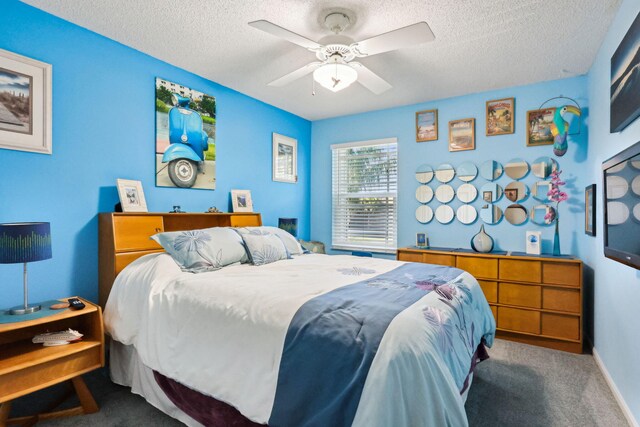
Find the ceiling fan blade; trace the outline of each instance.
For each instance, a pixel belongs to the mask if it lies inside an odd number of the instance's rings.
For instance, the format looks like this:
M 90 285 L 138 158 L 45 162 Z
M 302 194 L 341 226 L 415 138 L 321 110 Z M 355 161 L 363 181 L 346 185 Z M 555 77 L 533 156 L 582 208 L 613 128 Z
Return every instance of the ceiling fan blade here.
M 277 37 L 281 38 L 310 50 L 316 50 L 322 47 L 321 45 L 311 40 L 277 25 L 265 20 L 259 20 L 257 21 L 249 22 L 248 24 L 253 27 Z
M 350 62 L 349 65 L 353 67 L 358 73 L 358 77 L 357 81 L 366 88 L 372 92 L 377 95 L 382 93 L 392 88 L 390 84 L 362 64 L 358 62 Z
M 270 86 L 281 87 L 286 85 L 312 72 L 324 63 L 320 62 L 312 62 L 296 70 L 277 79 L 273 81 L 268 84 Z
M 369 56 L 403 48 L 409 47 L 427 42 L 433 41 L 435 37 L 429 26 L 426 22 L 420 22 L 415 24 L 395 30 L 355 43 L 358 52 L 358 56 Z

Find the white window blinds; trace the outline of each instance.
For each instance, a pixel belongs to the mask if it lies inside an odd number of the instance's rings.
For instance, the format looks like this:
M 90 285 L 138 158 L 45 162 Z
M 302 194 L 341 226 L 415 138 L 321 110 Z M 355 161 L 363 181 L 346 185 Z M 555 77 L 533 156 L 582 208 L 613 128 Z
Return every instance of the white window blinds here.
M 333 249 L 366 250 L 378 252 L 395 252 L 397 243 L 397 140 L 393 138 L 378 140 L 332 145 L 332 245 Z

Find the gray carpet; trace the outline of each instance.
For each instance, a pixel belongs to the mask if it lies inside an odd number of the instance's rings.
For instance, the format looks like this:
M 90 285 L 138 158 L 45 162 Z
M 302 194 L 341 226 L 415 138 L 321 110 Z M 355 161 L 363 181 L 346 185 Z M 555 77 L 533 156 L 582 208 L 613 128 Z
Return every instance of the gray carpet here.
M 581 426 L 603 426 L 610 427 L 627 426 L 625 419 L 603 377 L 590 355 L 577 355 L 497 339 L 494 347 L 489 350 L 491 358 L 479 365 L 466 405 L 469 422 L 472 427 L 489 426 Z M 141 397 L 131 394 L 128 388 L 118 386 L 110 382 L 104 369 L 84 376 L 102 410 L 96 414 L 49 421 L 38 424 L 44 426 L 152 426 L 157 427 L 182 425 L 143 401 Z M 60 392 L 59 387 L 36 393 L 18 400 L 14 405 L 14 415 L 29 413 Z

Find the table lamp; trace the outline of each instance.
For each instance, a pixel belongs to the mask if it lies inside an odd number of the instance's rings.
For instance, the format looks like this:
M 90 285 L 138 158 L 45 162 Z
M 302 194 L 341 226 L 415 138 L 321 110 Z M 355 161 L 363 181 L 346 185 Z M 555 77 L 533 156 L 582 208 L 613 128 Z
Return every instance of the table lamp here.
M 9 310 L 9 314 L 28 314 L 41 310 L 41 305 L 28 305 L 28 294 L 27 263 L 52 258 L 50 226 L 49 222 L 33 222 L 29 223 L 8 223 L 0 224 L 0 264 L 24 263 L 23 275 L 24 301 L 23 306 L 15 307 Z
M 298 219 L 296 218 L 279 218 L 278 224 L 278 228 L 282 229 L 288 232 L 297 238 L 298 224 Z

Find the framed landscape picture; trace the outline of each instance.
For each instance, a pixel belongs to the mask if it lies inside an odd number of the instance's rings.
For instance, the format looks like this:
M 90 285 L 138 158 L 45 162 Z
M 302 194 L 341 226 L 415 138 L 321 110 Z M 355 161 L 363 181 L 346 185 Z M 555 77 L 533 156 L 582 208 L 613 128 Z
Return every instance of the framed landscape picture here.
M 611 58 L 610 117 L 610 133 L 621 131 L 640 116 L 640 70 L 640 13 L 634 21 Z
M 544 109 L 527 111 L 526 117 L 527 119 L 527 133 L 526 146 L 533 146 L 550 145 L 554 143 L 554 137 L 551 131 L 551 126 L 556 108 L 548 108 Z
M 469 118 L 467 119 L 462 119 L 449 122 L 449 151 L 456 151 L 475 150 L 475 118 Z
M 504 99 L 494 100 L 486 102 L 486 136 L 491 136 L 509 134 L 514 133 L 514 122 L 515 102 L 514 98 L 506 98 Z
M 51 114 L 52 106 L 52 65 L 0 49 L 0 148 L 51 154 L 52 148 Z
M 416 142 L 421 142 L 434 141 L 438 139 L 438 114 L 437 110 L 424 110 L 416 113 Z
M 286 136 L 275 133 L 273 133 L 272 138 L 272 180 L 277 182 L 296 183 L 297 181 L 297 140 Z

